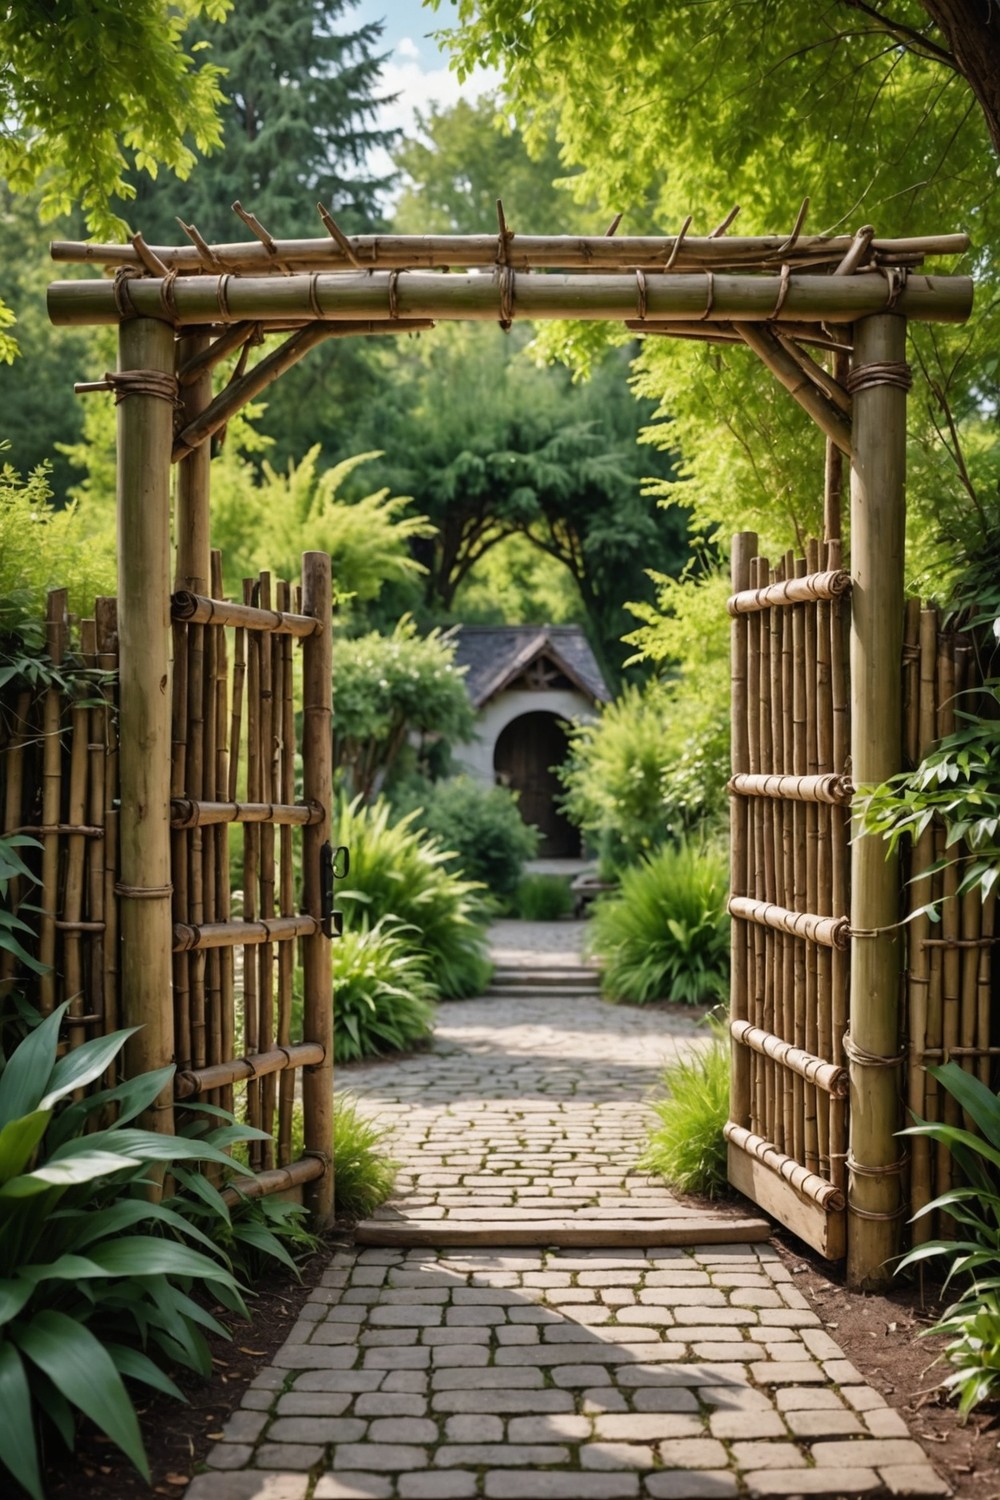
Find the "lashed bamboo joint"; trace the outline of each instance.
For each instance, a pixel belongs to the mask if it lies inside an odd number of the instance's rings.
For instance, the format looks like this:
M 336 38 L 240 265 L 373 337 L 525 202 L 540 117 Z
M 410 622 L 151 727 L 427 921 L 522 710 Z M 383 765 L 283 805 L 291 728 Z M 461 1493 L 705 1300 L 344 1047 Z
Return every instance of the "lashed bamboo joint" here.
M 254 1199 L 280 1192 L 290 1192 L 296 1188 L 324 1177 L 330 1168 L 328 1162 L 320 1155 L 306 1155 L 286 1166 L 267 1170 L 250 1177 L 241 1177 L 223 1191 L 222 1195 L 228 1206 L 233 1207 L 246 1199 Z
M 209 1066 L 200 1070 L 186 1070 L 176 1075 L 174 1082 L 175 1099 L 181 1100 L 249 1079 L 320 1063 L 324 1060 L 324 1049 L 316 1043 L 299 1043 Z
M 759 588 L 741 591 L 731 596 L 727 602 L 729 615 L 761 611 L 776 607 L 836 598 L 844 594 L 850 587 L 850 576 L 845 570 L 837 569 L 785 580 Z
M 191 624 L 209 624 L 239 628 L 290 636 L 303 639 L 318 633 L 323 627 L 321 621 L 302 615 L 200 596 L 185 590 L 178 590 L 171 597 L 171 616 L 176 621 Z
M 286 804 L 197 801 L 190 798 L 174 797 L 171 801 L 171 828 L 179 829 L 234 823 L 268 823 L 285 826 L 305 826 L 321 821 L 325 810 L 317 803 Z
M 207 923 L 199 925 L 175 923 L 173 929 L 173 949 L 175 953 L 195 950 L 247 946 L 276 942 L 286 942 L 302 937 L 312 937 L 320 928 L 320 921 L 310 916 L 262 918 L 248 921 Z
M 733 917 L 843 951 L 849 946 L 850 925 L 847 917 L 825 917 L 809 913 L 794 911 L 766 902 L 733 895 L 729 902 L 729 912 Z
M 850 803 L 853 793 L 853 786 L 849 776 L 832 773 L 809 776 L 799 776 L 782 774 L 756 775 L 741 773 L 730 778 L 726 788 L 729 794 L 748 797 L 763 797 L 795 801 L 844 805 Z
M 752 1049 L 760 1055 L 768 1057 L 794 1072 L 807 1081 L 837 1098 L 846 1098 L 849 1090 L 849 1076 L 846 1070 L 793 1046 L 780 1038 L 757 1027 L 746 1021 L 731 1021 L 730 1026 L 731 1034 L 737 1042 Z
M 780 1151 L 770 1142 L 729 1121 L 724 1128 L 725 1140 L 754 1158 L 785 1181 L 803 1197 L 817 1204 L 827 1213 L 842 1211 L 845 1206 L 844 1194 L 837 1188 Z

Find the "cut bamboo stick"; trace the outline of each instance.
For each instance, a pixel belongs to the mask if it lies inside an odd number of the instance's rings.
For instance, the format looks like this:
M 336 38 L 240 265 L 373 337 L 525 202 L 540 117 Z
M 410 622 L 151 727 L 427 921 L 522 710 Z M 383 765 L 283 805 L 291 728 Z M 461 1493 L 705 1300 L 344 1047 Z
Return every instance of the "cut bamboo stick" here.
M 106 705 L 102 711 L 103 737 L 103 774 L 104 876 L 102 902 L 105 925 L 102 953 L 103 961 L 103 981 L 102 986 L 104 1022 L 107 1033 L 117 1029 L 119 1017 L 118 981 L 119 969 L 119 938 L 118 903 L 115 891 L 119 873 L 118 817 L 118 753 L 116 695 L 118 676 L 117 600 L 103 597 L 95 601 L 95 617 L 98 666 L 106 675 L 98 692 Z
M 295 750 L 292 639 L 284 636 L 276 644 L 276 653 L 280 661 L 280 671 L 277 675 L 276 710 L 279 728 L 280 766 L 275 788 L 287 807 L 295 793 L 294 756 Z M 276 1034 L 279 1047 L 291 1046 L 295 953 L 292 947 L 283 944 L 278 950 L 278 974 L 277 985 L 278 1005 Z M 278 1087 L 277 1161 L 280 1167 L 291 1161 L 295 1079 L 291 1072 L 281 1074 Z M 279 875 L 278 910 L 284 916 L 293 915 L 295 898 L 293 852 L 293 826 L 289 823 L 282 823 L 279 835 Z M 290 608 L 290 586 L 285 580 L 278 584 L 277 601 L 279 610 L 286 611 Z M 319 805 L 307 810 L 310 817 L 322 818 L 323 810 Z
M 241 604 L 197 595 L 180 589 L 172 595 L 171 608 L 174 619 L 187 621 L 192 624 L 214 624 L 255 631 L 291 635 L 300 639 L 314 634 L 321 628 L 316 621 L 297 614 L 266 609 L 245 602 Z
M 756 698 L 759 691 L 760 667 L 760 647 L 762 620 L 760 614 L 752 614 L 749 620 L 747 678 L 750 695 L 748 705 L 748 745 L 750 774 L 760 774 L 760 721 Z M 765 945 L 762 931 L 755 925 L 748 930 L 751 953 L 751 996 L 750 1017 L 756 1027 L 763 1027 L 765 975 L 764 953 Z M 760 803 L 756 799 L 749 804 L 749 885 L 751 890 L 758 891 L 763 887 L 763 828 Z M 767 1127 L 766 1070 L 760 1058 L 752 1055 L 753 1099 L 752 1130 L 763 1134 Z M 750 588 L 760 588 L 760 560 L 756 556 L 750 562 Z
M 324 810 L 318 806 L 299 803 L 243 803 L 236 801 L 197 801 L 184 797 L 173 797 L 171 803 L 171 827 L 177 829 L 234 823 L 268 823 L 276 825 L 304 825 L 321 820 Z
M 828 1212 L 838 1211 L 844 1207 L 843 1197 L 834 1186 L 812 1173 L 792 1158 L 777 1151 L 772 1143 L 741 1129 L 730 1122 L 723 1128 L 726 1140 L 764 1163 L 781 1176 L 803 1196 L 817 1203 Z
M 847 592 L 850 586 L 850 576 L 840 568 L 811 574 L 798 573 L 777 583 L 758 588 L 735 592 L 727 602 L 727 610 L 733 615 L 837 597 Z
M 260 670 L 260 632 L 248 630 L 246 636 L 246 766 L 247 800 L 262 801 L 260 718 L 261 675 Z M 258 971 L 255 954 L 245 945 L 242 956 L 243 984 L 244 1054 L 252 1054 L 262 1050 L 259 1043 Z M 243 909 L 245 922 L 253 923 L 259 915 L 259 872 L 260 830 L 255 824 L 244 828 L 243 893 Z M 247 1122 L 258 1129 L 260 1122 L 260 1092 L 258 1083 L 250 1079 L 246 1086 L 245 1102 Z M 256 607 L 260 589 L 252 579 L 244 579 L 244 605 Z M 258 1143 L 251 1142 L 249 1156 L 250 1164 L 256 1170 L 261 1170 L 262 1158 Z
M 921 1066 L 928 1047 L 940 1044 L 940 1005 L 930 994 L 930 955 L 925 942 L 930 928 L 927 915 L 913 917 L 908 927 L 908 1032 L 911 1049 L 907 1085 L 907 1100 L 911 1113 L 918 1118 L 932 1118 L 928 1095 L 932 1081 Z M 918 611 L 916 643 L 917 653 L 917 681 L 911 685 L 906 738 L 909 743 L 911 762 L 916 765 L 933 745 L 936 735 L 935 711 L 936 689 L 937 611 L 930 607 Z M 910 1203 L 913 1214 L 930 1202 L 933 1196 L 931 1143 L 927 1138 L 914 1137 L 910 1144 Z M 911 879 L 908 889 L 911 911 L 924 907 L 931 898 L 932 879 L 924 873 L 933 861 L 933 832 L 929 828 L 915 841 L 910 860 Z M 911 1231 L 914 1244 L 920 1244 L 933 1236 L 932 1216 L 924 1215 L 913 1220 Z
M 850 936 L 850 925 L 847 918 L 824 917 L 771 905 L 765 902 L 741 897 L 731 897 L 729 903 L 730 916 L 785 933 L 833 948 L 846 949 Z
M 849 1086 L 849 1078 L 846 1070 L 829 1063 L 814 1055 L 795 1048 L 780 1038 L 753 1027 L 748 1022 L 734 1021 L 730 1023 L 733 1036 L 744 1045 L 771 1058 L 782 1066 L 796 1073 L 810 1083 L 830 1094 L 846 1097 Z
M 101 1017 L 101 1030 L 109 1029 L 104 1027 L 105 847 L 103 823 L 105 803 L 105 726 L 106 710 L 99 697 L 88 710 L 88 761 L 86 783 L 86 817 L 90 824 L 101 828 L 100 836 L 88 840 L 86 850 L 86 908 L 89 919 L 100 925 L 88 947 L 86 982 L 90 1008 Z M 96 618 L 81 622 L 81 650 L 85 665 L 94 672 L 100 668 Z
M 230 1207 L 236 1207 L 242 1200 L 260 1198 L 274 1194 L 290 1192 L 296 1188 L 323 1178 L 328 1170 L 323 1160 L 308 1154 L 289 1165 L 237 1180 L 238 1185 L 231 1185 L 224 1189 L 222 1196 Z
M 817 602 L 803 606 L 804 657 L 804 772 L 811 777 L 816 777 L 818 771 L 817 716 L 815 665 L 817 656 Z M 800 814 L 804 827 L 805 910 L 819 912 L 818 875 L 819 847 L 818 809 L 815 803 L 806 803 Z M 805 995 L 804 1042 L 805 1052 L 816 1055 L 819 1051 L 818 1018 L 818 989 L 819 975 L 816 943 L 807 943 L 805 949 Z M 820 1113 L 823 1106 L 815 1088 L 807 1081 L 805 1092 L 805 1166 L 816 1173 L 820 1168 Z M 813 539 L 807 545 L 806 570 L 815 576 L 819 568 L 819 544 Z
M 294 1079 L 294 1071 L 302 1067 L 315 1065 L 323 1061 L 322 1049 L 316 1043 L 302 1043 L 295 1045 L 279 1046 L 266 1053 L 219 1063 L 196 1072 L 192 1070 L 179 1073 L 175 1081 L 175 1098 L 181 1100 L 219 1090 L 225 1085 L 282 1072 Z
M 771 630 L 769 618 L 763 617 L 760 625 L 758 686 L 759 760 L 762 776 L 772 775 L 774 768 L 770 657 Z M 769 800 L 761 800 L 756 817 L 760 847 L 758 859 L 757 888 L 768 902 L 776 901 L 776 887 L 772 821 L 773 807 Z M 763 943 L 763 978 L 761 1020 L 765 1032 L 773 1033 L 776 1027 L 775 1004 L 775 935 L 770 928 L 762 931 Z M 781 1074 L 769 1055 L 765 1052 L 763 1064 L 765 1084 L 765 1135 L 781 1146 L 777 1124 L 780 1113 Z M 762 556 L 757 561 L 759 582 L 766 585 L 771 574 L 768 559 Z
M 85 867 L 87 839 L 81 833 L 72 833 L 65 842 L 62 903 L 63 940 L 62 945 L 63 997 L 70 1002 L 67 1017 L 70 1046 L 77 1045 L 84 1039 L 84 1024 L 80 1019 L 90 1007 L 85 1005 L 82 945 L 79 930 L 72 930 L 82 920 L 85 901 Z M 89 708 L 76 703 L 71 710 L 67 815 L 70 826 L 82 824 L 87 814 L 87 781 L 89 750 Z
M 750 797 L 754 796 L 806 802 L 848 804 L 853 796 L 853 788 L 849 777 L 832 773 L 797 775 L 776 774 L 753 776 L 745 774 L 732 776 L 726 788 L 731 794 Z M 826 660 L 827 673 L 829 668 L 829 656 Z M 826 647 L 828 652 L 829 643 L 827 638 Z
M 59 835 L 45 832 L 41 839 L 43 847 L 41 873 L 39 932 L 39 960 L 46 968 L 39 978 L 39 1007 L 43 1015 L 49 1014 L 56 1005 L 58 983 L 55 921 L 59 904 Z M 43 763 L 42 774 L 42 825 L 50 828 L 60 823 L 62 789 L 62 756 L 61 733 L 62 699 L 60 688 L 53 685 L 45 690 L 42 708 Z M 65 590 L 54 590 L 48 594 L 46 624 L 46 650 L 54 664 L 61 664 L 67 644 L 67 595 Z
M 818 388 L 816 382 L 803 368 L 801 359 L 793 356 L 790 348 L 766 328 L 736 321 L 733 325 L 744 341 L 826 436 L 845 454 L 851 455 L 851 424 L 828 393 Z
M 260 711 L 260 784 L 262 800 L 276 800 L 275 762 L 273 641 L 270 633 L 264 631 L 259 639 L 261 696 Z M 258 1041 L 261 1052 L 270 1050 L 274 1040 L 274 951 L 269 942 L 258 948 L 258 986 L 259 1008 Z M 275 916 L 275 888 L 276 880 L 274 824 L 266 823 L 260 826 L 260 915 L 265 923 Z M 261 1128 L 273 1137 L 276 1094 L 274 1078 L 268 1078 L 261 1086 Z M 272 603 L 272 576 L 266 571 L 260 574 L 260 605 L 263 611 L 270 612 Z M 271 1169 L 274 1165 L 273 1140 L 261 1143 L 263 1171 Z

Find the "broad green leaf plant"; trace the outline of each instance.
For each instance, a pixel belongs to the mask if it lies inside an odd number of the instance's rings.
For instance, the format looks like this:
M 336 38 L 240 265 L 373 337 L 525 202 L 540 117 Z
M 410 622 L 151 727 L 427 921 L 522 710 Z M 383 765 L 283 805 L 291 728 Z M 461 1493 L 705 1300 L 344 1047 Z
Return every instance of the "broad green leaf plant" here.
M 959 1125 L 919 1121 L 901 1133 L 926 1137 L 949 1150 L 964 1181 L 921 1208 L 916 1218 L 939 1210 L 948 1214 L 959 1229 L 957 1238 L 928 1241 L 909 1252 L 899 1263 L 900 1270 L 943 1257 L 945 1264 L 944 1288 L 966 1283 L 958 1298 L 927 1333 L 951 1336 L 944 1355 L 954 1368 L 942 1384 L 957 1398 L 963 1419 L 979 1404 L 1000 1394 L 1000 1099 L 988 1086 L 953 1062 L 926 1070 L 958 1102 L 965 1116 L 978 1133 Z
M 209 1162 L 232 1173 L 248 1173 L 226 1152 L 237 1142 L 261 1135 L 230 1120 L 192 1139 L 152 1133 L 132 1124 L 163 1090 L 173 1071 L 166 1067 L 74 1100 L 112 1066 L 130 1031 L 117 1031 L 58 1056 L 59 1029 L 67 1007 L 63 1004 L 37 1025 L 9 1056 L 0 1075 L 0 1465 L 34 1500 L 43 1500 L 38 1436 L 44 1424 L 72 1450 L 78 1413 L 96 1423 L 148 1479 L 148 1466 L 126 1378 L 183 1399 L 161 1364 L 181 1365 L 207 1375 L 211 1362 L 204 1331 L 227 1334 L 217 1319 L 190 1293 L 194 1284 L 208 1284 L 216 1301 L 246 1316 L 246 1308 L 226 1255 L 184 1211 L 179 1199 L 157 1203 L 148 1196 L 148 1170 L 167 1165 L 195 1182 L 192 1166 Z M 92 1129 L 111 1114 L 114 1124 Z

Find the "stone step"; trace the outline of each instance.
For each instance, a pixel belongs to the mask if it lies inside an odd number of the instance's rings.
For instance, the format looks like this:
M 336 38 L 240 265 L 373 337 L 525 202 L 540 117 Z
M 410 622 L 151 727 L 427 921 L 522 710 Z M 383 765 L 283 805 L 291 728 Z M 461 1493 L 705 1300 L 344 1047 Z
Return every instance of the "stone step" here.
M 418 1211 L 410 1214 L 384 1209 L 357 1224 L 354 1237 L 359 1244 L 384 1247 L 429 1248 L 472 1245 L 493 1246 L 617 1248 L 666 1246 L 685 1247 L 706 1244 L 761 1243 L 770 1237 L 771 1225 L 763 1218 L 738 1212 L 690 1210 L 680 1209 L 626 1217 L 592 1208 L 555 1215 L 512 1211 L 500 1217 L 423 1218 Z
M 527 969 L 495 968 L 491 981 L 492 987 L 507 989 L 539 989 L 570 986 L 595 991 L 600 987 L 600 975 L 597 970 L 583 966 L 568 966 L 563 968 Z

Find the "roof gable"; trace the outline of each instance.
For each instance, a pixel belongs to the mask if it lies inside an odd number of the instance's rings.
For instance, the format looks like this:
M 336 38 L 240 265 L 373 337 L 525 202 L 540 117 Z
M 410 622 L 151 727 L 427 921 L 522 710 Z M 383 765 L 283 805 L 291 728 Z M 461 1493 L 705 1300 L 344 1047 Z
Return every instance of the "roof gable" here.
M 456 664 L 466 667 L 466 684 L 474 707 L 480 708 L 502 691 L 513 686 L 536 665 L 558 672 L 591 702 L 608 701 L 610 694 L 590 646 L 580 626 L 461 626 L 457 633 Z

